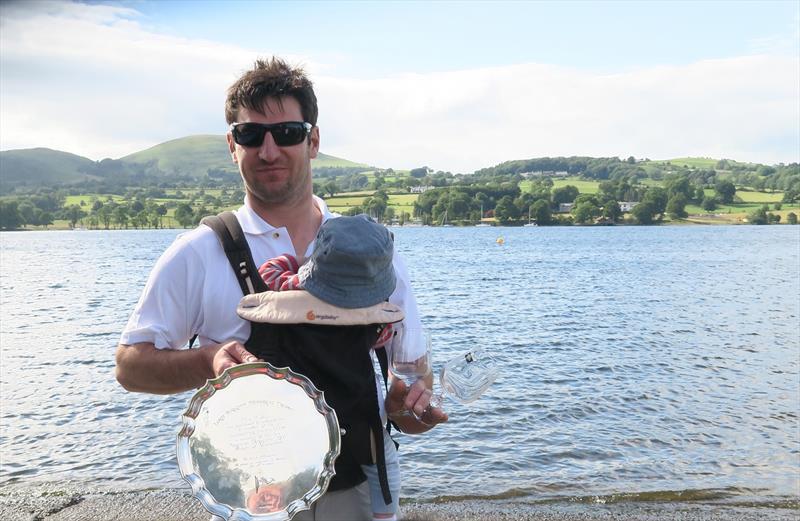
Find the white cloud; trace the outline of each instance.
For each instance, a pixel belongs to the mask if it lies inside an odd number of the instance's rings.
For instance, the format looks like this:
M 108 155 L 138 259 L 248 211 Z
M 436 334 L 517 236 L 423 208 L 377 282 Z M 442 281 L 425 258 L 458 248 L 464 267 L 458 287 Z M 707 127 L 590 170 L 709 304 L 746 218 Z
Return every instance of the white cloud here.
M 796 53 L 767 54 L 702 61 L 680 66 L 656 66 L 612 75 L 548 65 L 531 64 L 427 74 L 406 74 L 370 80 L 337 77 L 334 62 L 349 60 L 328 48 L 312 58 L 288 55 L 290 61 L 306 63 L 318 89 L 323 152 L 384 167 L 407 168 L 424 165 L 454 172 L 468 172 L 506 160 L 541 156 L 578 155 L 665 158 L 695 155 L 765 162 L 800 161 L 800 61 Z M 3 5 L 1 22 L 0 101 L 0 145 L 3 149 L 45 146 L 96 158 L 121 156 L 183 135 L 224 132 L 222 110 L 225 88 L 257 57 L 280 49 L 246 49 L 219 42 L 182 39 L 155 33 L 139 24 L 136 11 L 110 6 L 54 3 Z
M 336 105 L 324 107 L 325 127 L 335 127 L 335 139 L 328 144 L 332 153 L 384 166 L 427 166 L 465 172 L 506 160 L 541 156 L 576 155 L 666 158 L 694 155 L 774 162 L 800 160 L 800 90 L 797 80 L 800 70 L 797 59 L 762 56 L 700 62 L 684 66 L 657 67 L 613 75 L 600 75 L 571 69 L 533 64 L 378 80 L 370 82 L 324 78 L 319 82 L 321 98 L 335 100 Z
M 147 30 L 134 19 L 138 12 L 110 6 L 54 2 L 24 2 L 2 10 L 0 78 L 0 146 L 4 149 L 39 146 L 61 149 L 96 159 L 121 156 L 164 141 L 191 134 L 224 132 L 226 127 L 223 115 L 225 89 L 257 56 L 271 54 L 211 41 L 191 40 L 158 34 Z

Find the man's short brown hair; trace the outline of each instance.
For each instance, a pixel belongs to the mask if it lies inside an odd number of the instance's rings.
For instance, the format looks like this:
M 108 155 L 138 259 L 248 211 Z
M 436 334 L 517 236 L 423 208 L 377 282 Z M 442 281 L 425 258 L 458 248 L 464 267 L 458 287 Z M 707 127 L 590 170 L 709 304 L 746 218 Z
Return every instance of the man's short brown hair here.
M 228 125 L 236 122 L 239 109 L 243 107 L 263 114 L 265 102 L 270 98 L 279 99 L 284 96 L 294 97 L 299 103 L 304 121 L 316 126 L 318 114 L 317 101 L 312 84 L 301 67 L 292 67 L 280 58 L 273 57 L 268 60 L 257 59 L 253 69 L 246 72 L 228 89 L 225 107 L 225 115 Z

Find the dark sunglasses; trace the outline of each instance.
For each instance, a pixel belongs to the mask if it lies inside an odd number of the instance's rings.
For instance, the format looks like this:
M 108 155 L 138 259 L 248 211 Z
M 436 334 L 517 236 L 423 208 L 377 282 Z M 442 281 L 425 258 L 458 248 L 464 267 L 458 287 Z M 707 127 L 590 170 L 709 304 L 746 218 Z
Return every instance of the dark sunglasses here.
M 248 122 L 242 123 L 235 123 L 231 125 L 231 131 L 234 141 L 238 144 L 244 147 L 259 147 L 263 144 L 267 131 L 271 134 L 276 145 L 283 147 L 296 145 L 302 142 L 306 138 L 312 127 L 311 123 L 303 122 L 296 122 L 292 121 L 273 124 L 268 124 Z

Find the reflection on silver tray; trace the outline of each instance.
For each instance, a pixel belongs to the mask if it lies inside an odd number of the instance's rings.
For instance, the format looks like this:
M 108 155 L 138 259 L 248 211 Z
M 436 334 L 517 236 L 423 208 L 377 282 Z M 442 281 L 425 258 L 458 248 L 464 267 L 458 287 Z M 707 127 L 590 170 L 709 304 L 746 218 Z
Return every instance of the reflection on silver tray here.
M 182 417 L 182 426 L 177 438 L 177 455 L 181 474 L 191 486 L 194 495 L 209 512 L 230 521 L 273 521 L 290 519 L 299 511 L 306 509 L 324 493 L 334 473 L 334 461 L 339 454 L 341 440 L 336 414 L 326 403 L 321 392 L 305 377 L 286 368 L 277 368 L 267 363 L 250 363 L 230 368 L 195 393 Z

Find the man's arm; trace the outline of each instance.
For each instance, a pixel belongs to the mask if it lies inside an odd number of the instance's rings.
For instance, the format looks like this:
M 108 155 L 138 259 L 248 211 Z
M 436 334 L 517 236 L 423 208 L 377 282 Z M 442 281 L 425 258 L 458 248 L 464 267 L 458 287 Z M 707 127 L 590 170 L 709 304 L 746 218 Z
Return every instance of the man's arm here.
M 120 344 L 116 352 L 116 379 L 127 391 L 159 394 L 173 394 L 198 388 L 205 384 L 208 379 L 218 376 L 226 369 L 238 364 L 259 361 L 240 342 L 232 341 L 226 343 L 209 345 L 194 349 L 173 350 L 169 349 L 156 349 L 153 343 L 139 343 L 130 345 Z

